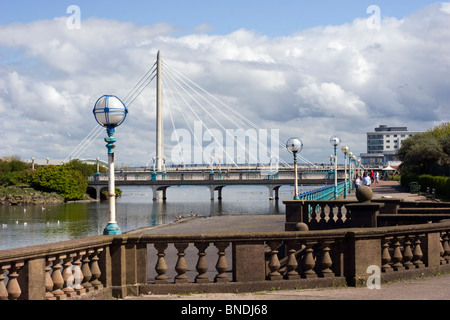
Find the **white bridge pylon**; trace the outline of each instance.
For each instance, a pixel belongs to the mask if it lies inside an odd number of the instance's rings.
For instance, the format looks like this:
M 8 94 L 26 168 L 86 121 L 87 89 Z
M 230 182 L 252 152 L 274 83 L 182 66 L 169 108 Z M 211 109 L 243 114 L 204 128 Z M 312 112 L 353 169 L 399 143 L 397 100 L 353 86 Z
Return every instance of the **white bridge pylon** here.
M 147 165 L 153 160 L 154 167 L 159 173 L 164 170 L 166 160 L 176 165 L 197 164 L 207 164 L 213 166 L 212 162 L 236 167 L 240 165 L 257 164 L 261 167 L 268 165 L 272 168 L 282 162 L 287 167 L 289 164 L 279 157 L 279 149 L 285 150 L 285 144 L 278 139 L 278 129 L 262 129 L 253 122 L 178 71 L 169 66 L 162 58 L 161 54 L 158 50 L 156 61 L 122 100 L 129 110 L 131 105 L 136 99 L 151 83 L 156 77 L 156 151 L 150 156 Z M 103 131 L 103 127 L 95 126 L 71 153 L 66 157 L 65 161 L 76 158 L 80 158 L 83 153 L 98 137 Z M 173 129 L 171 139 L 176 145 L 170 149 L 170 156 L 164 152 L 164 117 L 165 113 L 169 117 Z M 301 155 L 296 156 L 307 165 L 317 167 Z

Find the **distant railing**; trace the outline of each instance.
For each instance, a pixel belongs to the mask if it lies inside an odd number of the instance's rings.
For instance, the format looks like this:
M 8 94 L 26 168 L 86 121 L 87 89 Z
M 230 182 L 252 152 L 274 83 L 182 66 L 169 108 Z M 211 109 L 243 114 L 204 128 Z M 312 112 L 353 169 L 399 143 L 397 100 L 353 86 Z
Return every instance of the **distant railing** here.
M 120 171 L 116 171 L 115 175 L 115 179 L 119 181 L 145 181 L 178 180 L 185 181 L 196 180 L 271 180 L 294 179 L 293 172 L 287 171 L 271 172 L 268 170 L 259 170 L 245 172 L 241 171 L 220 171 L 214 170 L 212 174 L 207 170 L 202 171 L 172 171 L 153 173 L 150 171 L 124 172 Z M 312 171 L 310 172 L 303 172 L 299 174 L 300 184 L 302 179 L 309 180 L 325 180 L 329 179 L 329 171 Z M 95 174 L 89 177 L 89 182 L 100 181 L 104 181 L 108 180 L 108 174 Z M 341 180 L 344 178 L 344 172 L 338 172 L 338 179 Z
M 289 288 L 346 285 L 365 285 L 374 270 L 378 268 L 381 281 L 385 281 L 450 271 L 450 222 L 377 228 L 261 233 L 169 235 L 143 235 L 134 233 L 112 236 L 98 236 L 46 245 L 0 251 L 0 300 L 29 299 L 106 299 L 150 292 L 157 293 L 208 292 L 231 292 L 277 288 Z
M 322 187 L 299 194 L 300 201 L 301 200 L 306 200 L 310 201 L 319 200 L 330 200 L 334 199 L 335 195 L 335 186 L 333 185 L 327 185 Z M 337 184 L 336 191 L 336 198 L 338 198 L 344 194 L 345 184 L 345 182 L 341 182 Z M 350 188 L 350 184 L 347 180 L 347 188 Z

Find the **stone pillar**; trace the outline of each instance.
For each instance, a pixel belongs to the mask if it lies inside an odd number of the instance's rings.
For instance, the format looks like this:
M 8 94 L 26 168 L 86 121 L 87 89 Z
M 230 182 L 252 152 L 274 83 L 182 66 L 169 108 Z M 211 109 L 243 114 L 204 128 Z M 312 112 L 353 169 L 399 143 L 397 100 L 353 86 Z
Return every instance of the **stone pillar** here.
M 45 300 L 45 258 L 35 259 L 30 260 L 25 263 L 23 268 L 21 268 L 20 273 L 18 280 L 22 293 L 20 299 L 27 300 Z
M 301 222 L 308 224 L 308 212 L 303 212 L 303 206 L 305 202 L 304 200 L 288 200 L 283 202 L 286 207 L 286 214 L 285 231 L 298 231 L 296 225 Z
M 382 203 L 385 205 L 381 207 L 379 213 L 382 214 L 396 214 L 398 213 L 398 209 L 400 206 L 401 202 L 403 202 L 403 199 L 386 198 L 383 198 L 379 199 L 373 199 L 372 202 L 377 203 Z
M 373 203 L 369 201 L 367 202 L 349 204 L 345 205 L 347 212 L 350 216 L 351 221 L 350 226 L 356 228 L 364 228 L 377 227 L 377 218 L 379 214 L 380 207 L 384 206 L 384 204 L 377 203 Z
M 132 240 L 125 243 L 118 242 L 113 244 L 111 252 L 112 260 L 112 283 L 114 295 L 116 297 L 128 295 L 138 295 L 138 284 L 147 282 L 147 249 L 146 244 L 137 243 L 131 239 Z
M 427 267 L 438 267 L 440 264 L 440 253 L 441 249 L 440 236 L 440 232 L 432 232 L 434 233 L 429 233 L 424 236 L 421 243 L 423 254 L 423 261 Z
M 347 283 L 352 286 L 365 286 L 368 278 L 371 274 L 367 273 L 368 266 L 377 266 L 381 268 L 381 242 L 379 237 L 374 236 L 373 238 L 363 235 L 359 236 L 357 232 L 348 232 L 346 236 L 347 248 L 347 254 L 345 264 L 346 265 L 345 276 L 347 279 Z
M 253 242 L 249 243 L 241 242 L 233 242 L 232 250 L 233 252 L 233 281 L 239 282 L 258 281 L 265 281 L 265 257 L 264 242 Z

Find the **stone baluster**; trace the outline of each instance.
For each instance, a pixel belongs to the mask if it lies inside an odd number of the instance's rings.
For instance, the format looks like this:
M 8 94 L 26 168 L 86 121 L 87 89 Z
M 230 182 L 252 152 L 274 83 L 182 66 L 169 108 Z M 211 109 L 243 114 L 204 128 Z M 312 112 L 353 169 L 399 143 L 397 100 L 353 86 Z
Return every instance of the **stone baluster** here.
M 53 288 L 54 286 L 50 272 L 52 270 L 51 266 L 53 262 L 55 259 L 55 257 L 49 257 L 46 259 L 45 274 L 45 287 L 46 291 L 45 296 L 45 300 L 56 300 L 55 296 L 52 293 Z
M 270 259 L 268 265 L 269 270 L 270 268 L 270 272 L 268 275 L 269 279 L 272 280 L 278 280 L 282 279 L 282 276 L 279 271 L 280 267 L 281 267 L 280 262 L 278 258 L 278 249 L 282 243 L 283 242 L 277 241 L 269 241 L 268 244 L 271 250 L 270 253 Z
M 315 242 L 307 242 L 304 244 L 305 246 L 302 264 L 303 268 L 302 278 L 313 278 L 317 277 L 317 275 L 314 270 L 315 264 L 315 259 L 313 253 L 313 249 L 312 247 L 317 243 Z
M 444 235 L 440 234 L 440 265 L 442 265 L 446 264 L 446 260 L 444 258 L 445 250 L 444 252 L 443 241 L 443 236 Z
M 315 207 L 309 204 L 308 206 L 309 218 L 309 222 L 307 222 L 308 225 L 311 230 L 313 230 L 316 228 L 317 228 L 318 223 L 317 220 L 317 215 L 315 211 Z
M 391 261 L 391 256 L 389 252 L 389 243 L 392 238 L 390 237 L 386 237 L 382 238 L 382 251 L 381 256 L 382 262 L 382 266 L 381 268 L 382 272 L 389 272 L 393 270 L 390 264 L 389 264 Z
M 407 235 L 406 235 L 404 239 L 404 243 L 403 260 L 403 265 L 407 270 L 412 268 L 415 266 L 414 265 L 411 261 L 413 257 L 413 254 L 411 248 L 411 237 Z
M 332 261 L 330 255 L 330 247 L 333 242 L 332 241 L 328 241 L 322 240 L 320 250 L 321 248 L 321 256 L 320 254 L 321 259 L 319 265 L 320 269 L 319 274 L 320 277 L 332 277 L 335 275 L 334 274 L 330 268 L 332 265 Z
M 345 221 L 347 221 L 350 217 L 349 218 L 349 213 L 347 210 L 345 216 L 342 210 L 343 206 L 344 208 L 343 204 L 338 204 L 336 205 L 337 207 L 337 214 L 338 218 L 339 218 L 343 221 L 344 221 L 344 217 L 345 217 Z
M 448 264 L 450 263 L 450 251 L 449 238 L 449 234 L 448 232 L 444 232 L 443 235 L 443 245 L 444 253 L 443 257 L 445 260 L 447 265 Z
M 103 251 L 103 248 L 96 248 L 98 249 L 94 249 L 94 251 L 90 260 L 91 261 L 90 266 L 91 273 L 92 275 L 91 280 L 90 282 L 93 287 L 95 290 L 99 290 L 103 288 L 103 284 L 101 283 L 99 279 L 101 275 L 101 271 L 99 267 L 98 261 L 99 259 L 98 255 Z
M 53 291 L 51 292 L 53 295 L 57 300 L 61 300 L 66 299 L 66 297 L 63 292 L 62 289 L 64 285 L 64 280 L 62 276 L 61 270 L 62 266 L 61 265 L 61 261 L 67 256 L 65 255 L 61 255 L 54 257 L 54 258 L 52 266 L 53 271 L 52 273 Z
M 90 281 L 92 279 L 92 275 L 90 267 L 90 257 L 93 253 L 94 251 L 93 249 L 89 249 L 84 256 L 83 260 L 82 261 L 82 269 L 83 277 L 82 282 L 81 284 L 86 292 L 86 293 L 91 292 L 94 290 L 94 289 Z
M 87 292 L 81 284 L 83 280 L 83 274 L 80 266 L 82 265 L 81 259 L 85 254 L 86 256 L 86 251 L 80 251 L 76 253 L 73 264 L 73 272 L 74 284 L 73 288 L 78 296 Z
M 210 280 L 206 273 L 208 269 L 208 266 L 206 258 L 206 254 L 205 250 L 209 245 L 209 243 L 199 242 L 201 243 L 194 243 L 195 246 L 198 250 L 198 260 L 196 265 L 196 269 L 198 273 L 196 277 L 195 278 L 195 282 L 198 283 L 205 283 L 210 282 Z
M 154 246 L 158 253 L 157 254 L 158 257 L 157 262 L 155 266 L 155 270 L 158 274 L 155 278 L 155 283 L 158 284 L 163 284 L 168 283 L 168 277 L 166 274 L 168 269 L 164 256 L 165 258 L 165 253 L 164 253 L 168 246 L 168 244 L 164 242 L 160 242 L 162 243 L 155 243 Z
M 319 217 L 320 215 L 320 221 L 321 223 L 325 223 L 327 222 L 326 217 L 325 209 L 325 205 L 321 205 L 319 206 L 320 212 Z
M 403 258 L 400 247 L 401 247 L 400 239 L 401 237 L 394 236 L 393 241 L 393 248 L 392 263 L 393 261 L 392 267 L 394 270 L 395 271 L 399 271 L 404 270 L 404 267 L 402 263 Z
M 300 277 L 297 271 L 298 265 L 298 263 L 295 254 L 297 250 L 296 250 L 298 246 L 298 243 L 293 241 L 288 241 L 290 242 L 286 242 L 287 250 L 288 257 L 286 267 L 286 273 L 284 276 L 287 280 L 297 279 Z
M 225 251 L 229 244 L 228 242 L 215 242 L 214 244 L 218 250 L 218 259 L 215 267 L 218 273 L 216 275 L 214 279 L 215 282 L 229 282 L 230 280 L 227 274 L 226 273 L 228 269 L 228 265 L 226 259 L 226 255 Z
M 62 275 L 64 282 L 63 288 L 62 290 L 67 297 L 72 297 L 76 295 L 76 293 L 73 287 L 74 279 L 72 269 L 72 264 L 71 262 L 75 254 L 73 253 L 69 254 L 68 254 L 64 260 Z
M 421 268 L 425 267 L 425 265 L 422 261 L 423 253 L 421 247 L 421 239 L 425 236 L 422 234 L 418 235 L 416 235 L 414 239 L 414 246 L 412 262 L 416 268 Z
M 7 270 L 11 268 L 11 265 L 7 264 L 4 264 L 0 266 L 0 300 L 8 300 L 8 292 L 5 285 L 5 280 L 6 278 L 4 274 Z
M 177 283 L 184 283 L 188 282 L 188 278 L 186 274 L 188 268 L 185 259 L 185 255 L 184 251 L 185 251 L 189 244 L 187 243 L 175 243 L 174 245 L 175 247 L 178 251 L 177 255 L 178 255 L 177 263 L 176 264 L 175 269 L 178 275 L 176 276 L 175 277 L 174 282 Z
M 6 288 L 8 292 L 8 299 L 11 300 L 17 300 L 20 296 L 22 292 L 18 281 L 19 274 L 17 272 L 20 268 L 24 266 L 24 262 L 15 262 L 11 264 L 11 267 L 9 271 L 8 278 L 9 279 Z
M 336 215 L 336 222 L 337 224 L 342 225 L 344 222 L 342 211 L 343 210 L 338 209 Z M 330 213 L 333 213 L 334 216 L 334 208 L 332 207 L 330 207 Z

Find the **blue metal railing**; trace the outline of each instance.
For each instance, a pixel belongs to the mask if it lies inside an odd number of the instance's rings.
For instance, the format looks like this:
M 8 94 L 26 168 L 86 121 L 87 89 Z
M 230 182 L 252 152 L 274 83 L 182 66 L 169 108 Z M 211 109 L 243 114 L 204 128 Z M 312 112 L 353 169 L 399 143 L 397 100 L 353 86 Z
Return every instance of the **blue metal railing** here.
M 335 186 L 333 185 L 326 185 L 326 186 L 299 194 L 300 201 L 301 200 L 334 200 L 334 192 Z M 337 198 L 344 194 L 345 186 L 345 182 L 341 182 L 337 184 L 337 191 L 336 198 Z M 350 190 L 350 183 L 351 182 L 347 181 L 347 190 Z

